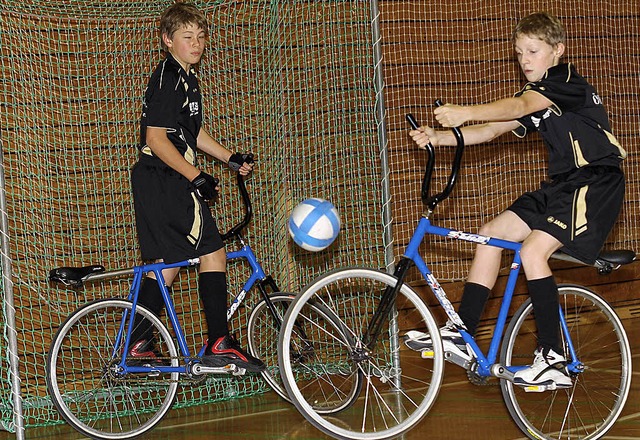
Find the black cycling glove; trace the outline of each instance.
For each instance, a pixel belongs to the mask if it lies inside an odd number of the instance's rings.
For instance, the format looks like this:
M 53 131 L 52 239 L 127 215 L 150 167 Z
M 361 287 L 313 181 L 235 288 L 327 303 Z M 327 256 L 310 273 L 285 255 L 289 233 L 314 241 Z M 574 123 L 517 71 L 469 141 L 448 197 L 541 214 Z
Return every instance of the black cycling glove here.
M 247 164 L 253 163 L 253 154 L 249 153 L 250 154 L 233 153 L 229 159 L 228 165 L 232 170 L 236 172 L 240 170 L 240 169 L 244 163 L 249 163 Z
M 201 173 L 195 178 L 191 182 L 194 187 L 197 194 L 200 197 L 205 201 L 209 201 L 213 199 L 217 194 L 216 188 L 219 184 L 219 180 L 208 174 L 203 172 L 199 172 Z

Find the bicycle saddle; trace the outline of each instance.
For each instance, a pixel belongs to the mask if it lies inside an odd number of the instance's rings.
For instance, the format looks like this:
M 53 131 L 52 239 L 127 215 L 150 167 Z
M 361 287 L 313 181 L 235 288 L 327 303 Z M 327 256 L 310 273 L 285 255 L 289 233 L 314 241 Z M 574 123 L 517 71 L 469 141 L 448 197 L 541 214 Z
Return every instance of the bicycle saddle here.
M 604 251 L 599 254 L 597 260 L 609 263 L 615 265 L 622 265 L 627 264 L 633 262 L 636 258 L 636 252 L 629 250 L 612 250 L 608 251 Z
M 63 267 L 52 269 L 49 274 L 49 281 L 60 282 L 67 286 L 78 287 L 82 286 L 84 278 L 89 275 L 95 273 L 104 272 L 105 268 L 101 265 L 89 265 L 91 266 L 79 267 Z
M 606 275 L 626 264 L 633 262 L 636 258 L 636 253 L 631 250 L 605 250 L 600 253 L 596 259 L 593 265 L 597 269 L 600 274 Z M 552 254 L 552 257 L 558 259 L 585 264 L 585 263 L 559 250 Z

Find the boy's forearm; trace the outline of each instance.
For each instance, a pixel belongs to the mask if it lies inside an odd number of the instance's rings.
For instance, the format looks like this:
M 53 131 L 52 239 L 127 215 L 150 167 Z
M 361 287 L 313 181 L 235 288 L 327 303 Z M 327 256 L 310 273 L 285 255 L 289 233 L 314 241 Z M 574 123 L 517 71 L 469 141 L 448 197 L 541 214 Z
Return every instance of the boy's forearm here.
M 228 163 L 229 159 L 232 154 L 232 152 L 227 149 L 221 144 L 210 136 L 205 130 L 201 129 L 198 135 L 197 142 L 197 147 L 202 151 L 225 163 Z
M 161 136 L 155 137 L 147 135 L 147 143 L 153 153 L 167 165 L 182 175 L 190 181 L 197 177 L 200 172 L 197 168 L 188 162 L 178 151 L 170 140 L 165 135 L 164 140 Z
M 476 105 L 467 107 L 470 112 L 470 116 L 469 121 L 513 121 L 535 112 L 540 111 L 553 105 L 549 99 L 537 92 L 526 92 L 519 96 L 501 99 L 489 103 Z
M 465 145 L 474 145 L 490 141 L 501 135 L 518 127 L 518 123 L 514 121 L 510 121 L 506 122 L 480 124 L 461 127 L 461 130 Z M 456 138 L 452 131 L 439 131 L 440 145 L 455 146 L 456 144 Z
M 470 114 L 469 121 L 511 121 L 525 116 L 526 107 L 519 98 L 505 98 L 493 102 L 471 106 L 468 107 Z

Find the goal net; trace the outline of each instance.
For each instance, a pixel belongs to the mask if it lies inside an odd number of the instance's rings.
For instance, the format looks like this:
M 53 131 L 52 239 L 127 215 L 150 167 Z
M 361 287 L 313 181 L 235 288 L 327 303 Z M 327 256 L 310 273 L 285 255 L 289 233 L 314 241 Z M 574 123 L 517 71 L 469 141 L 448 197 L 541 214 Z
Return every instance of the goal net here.
M 109 270 L 127 268 L 139 262 L 129 181 L 130 169 L 136 160 L 141 102 L 148 77 L 162 57 L 157 30 L 159 15 L 172 1 L 7 1 L 0 6 L 0 40 L 2 149 L 5 169 L 9 244 L 15 305 L 17 338 L 23 406 L 27 426 L 60 421 L 47 396 L 44 368 L 48 347 L 57 328 L 69 313 L 85 302 L 104 297 L 127 297 L 129 278 L 89 284 L 77 292 L 47 283 L 50 268 L 102 264 Z M 371 39 L 370 5 L 365 2 L 333 2 L 197 1 L 210 20 L 210 44 L 199 68 L 204 104 L 205 124 L 213 135 L 231 150 L 256 154 L 256 169 L 247 184 L 254 208 L 253 220 L 244 235 L 263 265 L 283 291 L 296 292 L 315 275 L 335 266 L 358 264 L 385 268 L 384 256 L 380 165 L 373 76 L 374 56 Z M 330 200 L 340 211 L 343 226 L 337 242 L 326 251 L 312 254 L 297 247 L 288 236 L 286 221 L 293 207 L 310 196 Z M 258 375 L 242 378 L 212 377 L 202 385 L 181 387 L 176 405 L 191 405 L 253 394 L 267 389 Z M 203 333 L 195 271 L 184 271 L 173 287 L 173 294 L 191 350 L 202 345 Z M 244 215 L 233 174 L 225 167 L 203 157 L 205 169 L 222 180 L 221 200 L 213 207 L 221 230 L 227 230 Z M 252 291 L 230 324 L 244 347 L 247 315 L 260 296 Z M 5 373 L 0 393 L 1 424 L 12 430 L 11 378 Z M 246 265 L 233 263 L 228 269 L 230 294 L 238 293 L 250 274 Z
M 331 268 L 350 265 L 388 269 L 405 246 L 423 209 L 418 196 L 426 159 L 409 139 L 405 113 L 413 113 L 421 123 L 434 125 L 432 100 L 471 105 L 514 94 L 522 84 L 509 38 L 518 18 L 540 9 L 556 13 L 565 24 L 569 35 L 566 56 L 597 88 L 609 112 L 615 134 L 630 154 L 623 167 L 628 180 L 625 206 L 607 247 L 638 248 L 638 161 L 633 152 L 640 127 L 637 70 L 640 63 L 639 11 L 632 0 L 615 0 L 596 6 L 589 0 L 515 2 L 396 0 L 197 1 L 210 20 L 209 47 L 198 70 L 204 97 L 205 122 L 213 135 L 233 151 L 253 151 L 258 162 L 248 185 L 255 211 L 246 236 L 261 262 L 283 291 L 298 291 L 315 276 Z M 49 345 L 58 326 L 70 312 L 91 299 L 126 296 L 129 279 L 111 280 L 71 290 L 48 284 L 47 272 L 54 267 L 102 264 L 108 269 L 127 268 L 139 262 L 128 174 L 136 160 L 141 100 L 148 77 L 162 56 L 156 29 L 159 16 L 172 0 L 49 0 L 4 0 L 0 6 L 0 144 L 4 163 L 7 227 L 2 233 L 11 272 L 3 265 L 3 293 L 11 288 L 15 304 L 5 304 L 3 316 L 2 375 L 0 379 L 0 425 L 13 431 L 15 380 L 8 365 L 12 331 L 17 338 L 23 412 L 28 426 L 61 422 L 47 395 L 44 366 Z M 437 224 L 473 232 L 517 196 L 545 179 L 546 157 L 539 138 L 504 137 L 488 145 L 467 148 L 460 180 L 451 199 L 437 209 Z M 287 216 L 298 202 L 309 197 L 327 198 L 339 208 L 343 226 L 337 242 L 324 252 L 309 253 L 292 244 L 286 229 Z M 268 389 L 256 375 L 242 379 L 212 377 L 199 386 L 182 387 L 176 404 L 185 406 L 259 393 Z M 423 254 L 440 279 L 460 280 L 465 276 L 474 247 L 431 239 Z M 191 348 L 202 343 L 203 332 L 194 271 L 184 271 L 172 289 Z M 221 230 L 226 230 L 243 216 L 232 173 L 213 160 L 204 166 L 222 181 L 222 195 L 214 208 Z M 251 294 L 230 325 L 244 346 L 245 319 L 258 298 Z M 247 275 L 245 266 L 233 263 L 229 268 L 229 293 L 237 293 Z M 450 150 L 438 149 L 437 189 L 449 172 Z M 15 307 L 15 327 L 6 318 Z

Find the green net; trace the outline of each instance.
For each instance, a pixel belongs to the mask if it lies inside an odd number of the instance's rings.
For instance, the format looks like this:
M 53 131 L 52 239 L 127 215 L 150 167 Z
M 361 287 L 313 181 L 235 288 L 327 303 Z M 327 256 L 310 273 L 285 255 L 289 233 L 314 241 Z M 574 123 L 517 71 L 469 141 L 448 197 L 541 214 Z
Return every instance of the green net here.
M 60 420 L 47 395 L 44 366 L 49 345 L 58 326 L 77 306 L 97 298 L 127 296 L 129 278 L 87 284 L 83 290 L 67 290 L 47 283 L 48 271 L 54 267 L 102 264 L 109 270 L 127 268 L 139 262 L 129 179 L 130 169 L 136 159 L 141 101 L 148 77 L 161 57 L 156 29 L 159 16 L 171 1 L 93 2 L 80 0 L 61 2 L 4 1 L 0 9 L 0 106 L 9 223 L 8 240 L 11 250 L 24 413 L 27 425 L 42 425 Z M 205 122 L 213 136 L 233 151 L 251 151 L 257 156 L 256 170 L 247 184 L 254 206 L 254 217 L 245 235 L 263 265 L 283 291 L 296 291 L 313 276 L 337 265 L 362 264 L 384 267 L 379 158 L 375 113 L 370 5 L 362 2 L 197 2 L 210 19 L 210 42 L 198 72 L 204 96 Z M 293 207 L 308 196 L 328 199 L 340 210 L 343 225 L 338 242 L 326 251 L 311 254 L 298 248 L 289 238 L 285 223 Z M 257 376 L 243 378 L 212 377 L 200 386 L 181 387 L 176 405 L 190 405 L 265 391 L 266 386 Z M 203 342 L 203 329 L 194 270 L 183 272 L 172 290 L 192 350 Z M 221 230 L 229 229 L 243 214 L 233 174 L 213 161 L 203 166 L 222 180 L 222 194 L 214 209 Z M 243 345 L 247 313 L 259 298 L 251 293 L 230 324 Z M 12 430 L 10 377 L 4 373 L 1 393 L 2 425 Z M 229 291 L 235 295 L 249 275 L 246 265 L 233 263 L 229 268 Z
M 640 127 L 636 68 L 640 57 L 640 12 L 632 0 L 615 0 L 596 6 L 586 0 L 516 2 L 396 0 L 256 1 L 197 1 L 210 18 L 211 38 L 199 74 L 204 95 L 205 117 L 211 133 L 232 150 L 255 152 L 258 166 L 247 186 L 254 202 L 254 218 L 246 235 L 266 270 L 273 275 L 282 290 L 294 291 L 328 268 L 346 265 L 388 267 L 389 245 L 400 255 L 422 210 L 418 193 L 426 159 L 409 140 L 404 115 L 412 111 L 420 122 L 434 124 L 431 114 L 433 99 L 462 104 L 484 102 L 513 94 L 522 84 L 509 39 L 517 19 L 536 10 L 548 10 L 560 16 L 570 34 L 566 56 L 597 88 L 608 109 L 616 136 L 630 154 L 624 165 L 628 183 L 626 205 L 607 246 L 638 249 L 638 164 L 634 147 Z M 60 421 L 47 396 L 43 363 L 54 331 L 70 312 L 90 299 L 126 295 L 129 279 L 110 280 L 76 291 L 48 285 L 46 275 L 52 267 L 101 263 L 109 269 L 127 268 L 139 261 L 128 173 L 135 160 L 141 100 L 148 76 L 161 58 L 156 31 L 158 16 L 172 1 L 63 1 L 5 0 L 0 7 L 0 139 L 5 167 L 9 228 L 4 233 L 10 249 L 24 412 L 28 426 Z M 437 223 L 473 232 L 519 194 L 538 185 L 546 167 L 544 149 L 536 135 L 524 140 L 506 136 L 489 145 L 467 149 L 461 176 L 452 198 L 437 209 Z M 295 204 L 308 197 L 326 197 L 338 207 L 344 224 L 337 242 L 328 251 L 311 254 L 298 249 L 289 238 L 284 224 Z M 189 405 L 265 391 L 261 380 L 212 377 L 203 385 L 181 388 L 177 405 Z M 473 246 L 431 239 L 423 255 L 440 279 L 462 279 L 466 273 Z M 174 296 L 192 348 L 203 342 L 194 271 L 184 271 L 174 286 Z M 222 199 L 214 208 L 222 229 L 227 229 L 243 215 L 231 172 L 213 161 L 205 167 L 223 182 Z M 3 319 L 2 372 L 0 379 L 0 424 L 12 430 L 11 375 L 7 364 L 7 327 Z M 245 266 L 233 263 L 229 268 L 229 292 L 237 292 L 247 275 Z M 242 339 L 247 313 L 257 299 L 251 294 L 231 323 Z M 393 208 L 394 243 L 387 241 L 384 207 Z M 448 152 L 440 149 L 436 178 L 442 180 L 448 172 Z M 377 88 L 380 68 L 384 74 L 384 90 Z M 383 191 L 388 176 L 392 199 Z M 379 116 L 384 97 L 384 119 Z

